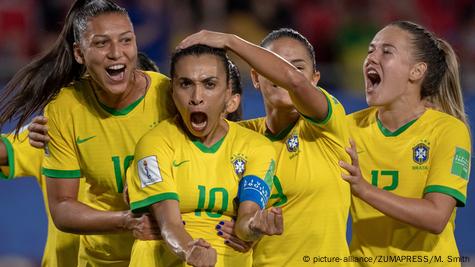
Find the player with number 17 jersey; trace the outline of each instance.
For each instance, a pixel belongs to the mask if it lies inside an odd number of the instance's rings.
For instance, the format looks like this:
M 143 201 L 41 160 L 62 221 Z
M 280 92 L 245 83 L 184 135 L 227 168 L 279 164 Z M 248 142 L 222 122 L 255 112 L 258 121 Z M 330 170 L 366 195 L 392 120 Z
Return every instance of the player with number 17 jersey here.
M 348 116 L 350 131 L 355 141 L 362 175 L 372 185 L 406 198 L 422 198 L 426 193 L 437 192 L 453 197 L 457 207 L 465 206 L 471 159 L 470 155 L 471 151 L 470 134 L 463 122 L 449 115 L 429 108 L 417 119 L 410 122 L 393 132 L 385 128 L 377 117 L 377 108 L 369 108 L 355 113 Z M 454 209 L 446 227 L 439 235 L 409 225 L 385 215 L 357 197 L 353 196 L 351 209 L 353 222 L 350 250 L 353 256 L 361 257 L 394 256 L 410 256 L 428 263 L 433 256 L 437 257 L 436 262 L 431 262 L 430 266 L 460 266 L 460 263 L 447 263 L 448 256 L 458 257 L 459 255 L 454 235 L 456 209 Z M 398 266 L 414 266 L 414 262 L 400 261 Z M 373 266 L 373 263 L 359 263 L 363 266 Z M 444 262 L 438 261 L 439 257 Z

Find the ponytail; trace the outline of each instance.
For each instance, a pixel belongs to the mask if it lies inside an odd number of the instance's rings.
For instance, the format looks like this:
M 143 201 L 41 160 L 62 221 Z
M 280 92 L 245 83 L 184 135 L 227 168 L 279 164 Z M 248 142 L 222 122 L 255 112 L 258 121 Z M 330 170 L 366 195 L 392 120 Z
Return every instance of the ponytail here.
M 458 58 L 449 43 L 442 39 L 438 38 L 431 32 L 419 25 L 408 21 L 398 21 L 390 24 L 398 27 L 408 32 L 411 36 L 415 60 L 421 62 L 425 62 L 428 66 L 426 73 L 421 85 L 421 95 L 422 99 L 429 101 L 438 109 L 443 112 L 453 116 L 459 119 L 469 127 L 466 113 L 465 112 L 461 87 L 460 80 Z
M 445 56 L 445 63 L 447 67 L 445 72 L 442 77 L 437 92 L 430 99 L 441 111 L 451 115 L 459 119 L 468 126 L 468 120 L 465 111 L 460 81 L 459 68 L 457 57 L 451 46 L 445 40 L 437 39 L 439 47 L 443 52 Z
M 58 94 L 62 87 L 67 86 L 72 82 L 81 78 L 85 70 L 84 66 L 76 62 L 74 57 L 73 46 L 74 42 L 78 42 L 81 34 L 82 34 L 89 18 L 108 12 L 118 12 L 127 14 L 125 10 L 108 0 L 77 0 L 72 6 L 66 16 L 64 25 L 59 36 L 52 47 L 17 72 L 0 93 L 0 129 L 7 121 L 18 120 L 15 127 L 16 133 L 33 114 L 41 110 Z

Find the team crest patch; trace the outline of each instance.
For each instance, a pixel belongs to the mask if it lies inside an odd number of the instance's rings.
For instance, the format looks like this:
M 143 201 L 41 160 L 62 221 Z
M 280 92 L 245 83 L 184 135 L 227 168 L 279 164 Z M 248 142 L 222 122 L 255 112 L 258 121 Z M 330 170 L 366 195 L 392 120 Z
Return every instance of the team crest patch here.
M 244 155 L 240 154 L 237 154 L 232 156 L 231 162 L 233 166 L 235 172 L 238 176 L 242 176 L 244 173 L 246 169 L 246 158 Z
M 143 188 L 145 187 L 162 181 L 161 173 L 160 172 L 158 162 L 156 156 L 149 156 L 138 161 L 137 165 L 139 177 L 141 181 L 141 187 Z
M 422 143 L 420 143 L 418 144 L 412 148 L 413 152 L 413 161 L 421 165 L 422 164 L 423 164 L 428 161 L 429 155 L 429 148 L 426 144 Z
M 287 149 L 290 152 L 294 152 L 298 151 L 299 146 L 299 142 L 298 135 L 294 133 L 287 139 L 286 143 Z

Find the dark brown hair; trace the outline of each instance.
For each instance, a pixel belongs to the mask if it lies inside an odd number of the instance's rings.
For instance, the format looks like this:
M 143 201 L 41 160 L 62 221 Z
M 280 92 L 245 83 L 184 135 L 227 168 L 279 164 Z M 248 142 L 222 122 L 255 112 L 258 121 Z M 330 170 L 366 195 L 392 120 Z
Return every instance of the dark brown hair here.
M 88 20 L 99 15 L 107 13 L 120 13 L 128 16 L 127 11 L 110 0 L 76 0 L 67 14 L 64 25 L 59 36 L 52 47 L 17 72 L 0 93 L 0 129 L 7 121 L 18 120 L 15 128 L 17 132 L 30 116 L 41 110 L 57 95 L 61 88 L 80 78 L 85 72 L 84 66 L 76 62 L 74 58 L 73 45 L 75 42 L 79 42 L 82 35 L 86 29 Z

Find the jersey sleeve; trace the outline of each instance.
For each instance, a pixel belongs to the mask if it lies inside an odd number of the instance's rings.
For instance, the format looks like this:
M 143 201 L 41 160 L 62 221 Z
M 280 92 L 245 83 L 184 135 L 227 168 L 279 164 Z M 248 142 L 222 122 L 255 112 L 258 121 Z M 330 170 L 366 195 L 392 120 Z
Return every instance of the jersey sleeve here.
M 471 147 L 470 136 L 467 127 L 460 122 L 449 127 L 445 127 L 437 138 L 437 143 L 429 153 L 429 157 L 432 157 L 430 167 L 428 178 L 424 193 L 436 192 L 446 194 L 453 197 L 457 202 L 457 207 L 465 207 L 468 180 L 469 180 L 471 161 Z
M 340 159 L 350 163 L 350 158 L 345 149 L 346 147 L 350 147 L 350 135 L 345 111 L 341 102 L 322 88 L 319 88 L 324 94 L 327 100 L 328 106 L 328 113 L 326 118 L 320 121 L 317 121 L 302 114 L 306 122 L 303 129 L 318 129 L 318 134 L 315 138 L 320 138 L 323 134 L 325 142 L 327 142 L 327 147 L 331 147 L 338 154 Z
M 276 153 L 271 143 L 263 137 L 259 136 L 259 139 L 254 139 L 254 144 L 250 145 L 251 149 L 245 168 L 245 171 L 239 183 L 238 196 L 239 203 L 248 200 L 255 202 L 262 208 L 266 207 L 268 201 L 272 190 L 275 171 L 275 165 Z
M 5 144 L 8 158 L 8 166 L 1 166 L 0 178 L 11 179 L 18 177 L 28 176 L 41 177 L 41 165 L 44 153 L 43 150 L 32 147 L 29 143 L 27 130 L 23 130 L 16 139 L 13 133 L 1 137 L 1 141 Z
M 307 123 L 311 127 L 315 127 L 320 129 L 320 133 L 330 138 L 328 140 L 333 140 L 338 146 L 345 147 L 349 146 L 349 133 L 347 124 L 346 119 L 346 114 L 343 106 L 339 100 L 330 94 L 326 90 L 319 88 L 325 96 L 327 100 L 328 106 L 328 112 L 326 117 L 322 120 L 316 120 L 306 116 L 302 114 Z
M 134 161 L 131 166 L 127 171 L 126 177 L 128 185 L 128 190 L 131 208 L 132 212 L 140 212 L 147 211 L 148 207 L 153 204 L 165 200 L 179 200 L 177 191 L 176 182 L 172 174 L 172 156 L 173 151 L 169 142 L 162 137 L 151 133 L 156 133 L 155 129 L 154 131 L 147 134 L 141 138 L 135 149 Z
M 46 151 L 43 163 L 42 173 L 46 176 L 53 178 L 80 178 L 81 174 L 79 162 L 77 155 L 74 132 L 74 129 L 71 124 L 70 111 L 67 106 L 62 107 L 57 103 L 52 102 L 45 107 L 45 115 L 48 119 L 49 134 L 51 139 L 44 151 Z

